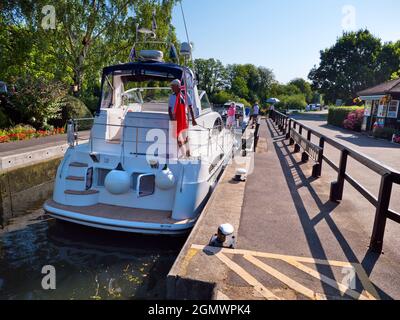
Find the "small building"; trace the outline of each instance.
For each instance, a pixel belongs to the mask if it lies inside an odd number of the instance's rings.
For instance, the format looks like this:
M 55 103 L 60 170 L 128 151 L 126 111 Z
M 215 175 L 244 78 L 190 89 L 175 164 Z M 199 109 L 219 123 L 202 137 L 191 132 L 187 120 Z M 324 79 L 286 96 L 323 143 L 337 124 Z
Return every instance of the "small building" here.
M 400 78 L 395 80 L 389 81 L 368 89 L 362 91 L 358 93 L 361 100 L 365 101 L 365 105 L 364 122 L 362 128 L 363 131 L 372 131 L 375 126 L 392 129 L 400 130 L 400 114 L 399 110 L 400 96 Z

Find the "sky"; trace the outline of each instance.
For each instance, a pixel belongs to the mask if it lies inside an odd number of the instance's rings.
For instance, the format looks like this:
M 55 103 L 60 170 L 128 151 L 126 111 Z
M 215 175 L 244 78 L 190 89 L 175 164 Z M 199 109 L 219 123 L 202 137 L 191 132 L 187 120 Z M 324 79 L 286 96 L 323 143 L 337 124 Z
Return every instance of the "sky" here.
M 284 83 L 298 77 L 306 79 L 313 66 L 319 64 L 320 50 L 333 46 L 338 37 L 345 31 L 357 30 L 365 27 L 385 42 L 400 40 L 400 0 L 183 0 L 183 6 L 188 28 L 190 41 L 194 43 L 194 58 L 213 58 L 221 60 L 224 64 L 247 63 L 267 67 L 273 70 L 277 80 Z M 180 41 L 186 41 L 186 35 L 179 4 L 173 11 L 173 23 Z

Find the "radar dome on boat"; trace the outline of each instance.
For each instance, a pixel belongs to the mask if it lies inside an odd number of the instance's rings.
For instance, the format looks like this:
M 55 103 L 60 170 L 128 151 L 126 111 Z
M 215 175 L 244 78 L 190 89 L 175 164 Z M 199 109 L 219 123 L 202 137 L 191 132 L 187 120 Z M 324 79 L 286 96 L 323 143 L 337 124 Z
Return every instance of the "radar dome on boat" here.
M 139 58 L 142 60 L 146 61 L 150 61 L 163 62 L 163 52 L 158 50 L 141 50 L 139 54 Z
M 191 44 L 187 43 L 188 42 L 184 42 L 181 44 L 180 53 L 181 55 L 187 57 L 191 57 L 192 52 L 192 48 Z
M 111 193 L 115 195 L 119 195 L 127 193 L 130 189 L 131 183 L 130 175 L 127 172 L 118 170 L 113 170 L 107 174 L 104 185 L 107 190 Z

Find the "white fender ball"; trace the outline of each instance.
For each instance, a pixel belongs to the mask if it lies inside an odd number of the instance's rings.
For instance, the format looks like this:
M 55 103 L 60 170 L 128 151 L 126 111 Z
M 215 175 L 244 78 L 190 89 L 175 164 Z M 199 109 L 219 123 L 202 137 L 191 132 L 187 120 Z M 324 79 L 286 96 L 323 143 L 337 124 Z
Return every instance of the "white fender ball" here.
M 105 182 L 105 188 L 111 193 L 115 195 L 119 195 L 127 193 L 130 189 L 131 183 L 130 175 L 126 172 L 124 171 L 114 170 L 110 172 L 106 175 Z
M 170 169 L 166 169 L 161 171 L 156 174 L 155 183 L 158 188 L 163 190 L 167 190 L 173 188 L 175 185 L 176 180 L 171 170 Z

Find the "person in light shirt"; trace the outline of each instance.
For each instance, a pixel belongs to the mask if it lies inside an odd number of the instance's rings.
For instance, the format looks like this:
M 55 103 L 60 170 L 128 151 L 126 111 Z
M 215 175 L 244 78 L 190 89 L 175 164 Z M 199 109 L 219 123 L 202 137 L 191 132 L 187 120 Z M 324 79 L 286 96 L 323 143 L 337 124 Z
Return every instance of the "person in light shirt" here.
M 253 108 L 253 123 L 256 124 L 257 124 L 259 115 L 260 113 L 260 108 L 258 104 L 258 102 L 256 102 Z

